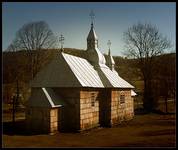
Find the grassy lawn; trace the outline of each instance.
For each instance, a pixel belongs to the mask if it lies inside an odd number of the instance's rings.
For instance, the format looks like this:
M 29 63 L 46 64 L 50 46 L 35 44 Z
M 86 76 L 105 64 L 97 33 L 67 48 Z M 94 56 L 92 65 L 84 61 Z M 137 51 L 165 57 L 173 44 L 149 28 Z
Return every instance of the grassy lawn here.
M 110 128 L 99 128 L 93 129 L 89 131 L 85 131 L 80 133 L 57 133 L 54 135 L 27 135 L 24 131 L 24 127 L 23 123 L 17 124 L 18 130 L 12 134 L 10 131 L 12 126 L 8 125 L 8 122 L 5 122 L 3 128 L 4 128 L 3 137 L 2 141 L 3 147 L 175 147 L 176 139 L 176 128 L 175 121 L 176 115 L 174 114 L 160 115 L 162 114 L 149 113 L 151 114 L 136 114 L 133 120 L 127 122 L 123 122 L 123 123 L 117 126 Z M 22 114 L 19 113 L 17 116 L 17 120 L 22 119 Z

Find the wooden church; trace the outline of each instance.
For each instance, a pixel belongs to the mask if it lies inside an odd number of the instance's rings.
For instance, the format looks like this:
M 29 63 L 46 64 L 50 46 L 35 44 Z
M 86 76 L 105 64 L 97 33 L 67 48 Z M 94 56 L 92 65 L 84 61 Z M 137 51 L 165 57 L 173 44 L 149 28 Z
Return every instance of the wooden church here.
M 59 51 L 53 60 L 38 73 L 31 84 L 31 96 L 28 101 L 26 113 L 26 123 L 28 130 L 33 132 L 48 133 L 53 133 L 57 131 L 62 132 L 68 131 L 66 132 L 80 131 L 100 126 L 103 127 L 110 127 L 123 121 L 132 119 L 134 115 L 134 108 L 133 97 L 134 95 L 133 86 L 119 76 L 119 75 L 114 68 L 115 62 L 109 51 L 108 55 L 104 56 L 100 51 L 98 47 L 98 39 L 94 29 L 93 23 L 91 23 L 91 28 L 87 38 L 87 49 L 85 52 L 85 58 L 78 57 Z

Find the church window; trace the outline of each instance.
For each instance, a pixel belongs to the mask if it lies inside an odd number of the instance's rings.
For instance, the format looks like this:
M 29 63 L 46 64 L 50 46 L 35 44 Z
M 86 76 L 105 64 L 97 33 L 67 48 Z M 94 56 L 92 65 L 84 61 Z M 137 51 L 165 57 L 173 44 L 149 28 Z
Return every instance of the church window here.
M 95 106 L 95 93 L 91 93 L 91 106 Z
M 120 104 L 126 103 L 125 102 L 125 96 L 126 95 L 122 94 L 120 96 Z

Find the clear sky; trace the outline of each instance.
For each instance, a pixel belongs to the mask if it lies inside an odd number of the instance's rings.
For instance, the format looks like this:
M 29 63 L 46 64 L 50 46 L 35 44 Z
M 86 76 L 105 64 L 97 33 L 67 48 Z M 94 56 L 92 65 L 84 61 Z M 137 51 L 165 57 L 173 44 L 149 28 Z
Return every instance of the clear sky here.
M 46 21 L 49 25 L 54 34 L 58 36 L 62 33 L 65 38 L 64 47 L 86 49 L 87 45 L 86 39 L 90 29 L 91 20 L 89 16 L 90 11 L 93 10 L 95 14 L 95 20 L 94 25 L 96 33 L 99 39 L 99 47 L 102 53 L 106 53 L 108 49 L 107 42 L 109 39 L 111 42 L 111 51 L 112 55 L 122 55 L 122 51 L 124 50 L 123 36 L 123 32 L 127 30 L 131 26 L 139 22 L 146 23 L 144 22 L 150 23 L 157 26 L 162 34 L 167 36 L 172 42 L 173 46 L 172 50 L 175 50 L 176 28 L 176 3 L 170 2 L 132 2 L 89 2 L 3 2 L 2 7 L 2 47 L 4 51 L 15 37 L 15 33 L 26 23 L 33 21 Z

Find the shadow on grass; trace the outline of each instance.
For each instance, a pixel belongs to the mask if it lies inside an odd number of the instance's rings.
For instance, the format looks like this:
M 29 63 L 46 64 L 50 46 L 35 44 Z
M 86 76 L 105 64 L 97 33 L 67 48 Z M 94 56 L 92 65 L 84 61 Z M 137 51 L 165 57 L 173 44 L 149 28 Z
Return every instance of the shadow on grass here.
M 163 115 L 172 115 L 176 113 L 173 112 L 164 112 L 158 109 L 159 110 L 156 109 L 151 112 L 153 113 Z
M 44 134 L 42 133 L 35 133 L 28 131 L 27 132 L 25 120 L 19 120 L 15 121 L 14 125 L 13 122 L 9 121 L 11 122 L 3 122 L 3 134 L 6 135 L 21 135 L 25 136 L 34 135 Z
M 150 113 L 143 108 L 138 108 L 134 110 L 135 115 L 142 115 Z
M 155 109 L 151 111 L 147 111 L 143 108 L 139 108 L 134 110 L 135 115 L 142 115 L 146 114 L 153 113 L 161 115 L 171 115 L 176 113 L 173 112 L 164 112 L 158 109 Z

